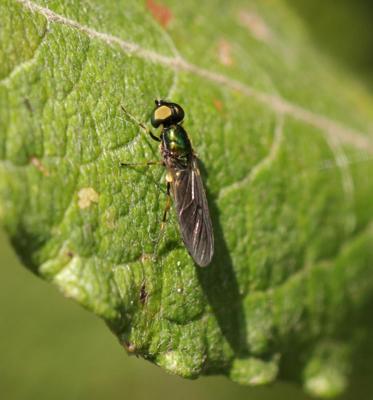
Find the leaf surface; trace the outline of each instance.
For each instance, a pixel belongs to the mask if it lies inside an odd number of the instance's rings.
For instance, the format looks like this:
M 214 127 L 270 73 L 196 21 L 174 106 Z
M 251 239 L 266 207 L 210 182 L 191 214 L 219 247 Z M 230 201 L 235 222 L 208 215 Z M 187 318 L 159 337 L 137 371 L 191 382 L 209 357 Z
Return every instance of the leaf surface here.
M 237 382 L 251 385 L 269 383 L 278 378 L 301 381 L 311 394 L 327 397 L 343 392 L 367 335 L 373 285 L 372 184 L 371 175 L 373 100 L 363 87 L 336 67 L 313 47 L 295 14 L 281 1 L 144 2 L 132 1 L 1 1 L 0 88 L 0 218 L 25 266 L 57 286 L 63 293 L 104 319 L 126 349 L 182 376 L 192 378 L 205 374 L 224 373 Z M 165 199 L 162 168 L 120 168 L 120 162 L 141 162 L 160 159 L 157 147 L 121 109 L 121 104 L 139 120 L 147 123 L 154 99 L 160 97 L 180 103 L 186 112 L 184 124 L 199 157 L 214 227 L 216 247 L 213 263 L 206 269 L 196 267 L 182 244 L 173 212 L 157 247 Z

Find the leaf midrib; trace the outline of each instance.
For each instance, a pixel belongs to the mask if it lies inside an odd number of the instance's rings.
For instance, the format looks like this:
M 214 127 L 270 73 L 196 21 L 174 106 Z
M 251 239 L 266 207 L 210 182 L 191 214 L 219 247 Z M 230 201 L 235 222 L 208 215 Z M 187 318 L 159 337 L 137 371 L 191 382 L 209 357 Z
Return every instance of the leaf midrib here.
M 368 133 L 360 132 L 345 125 L 340 122 L 309 110 L 278 96 L 259 91 L 248 85 L 219 73 L 208 70 L 191 63 L 182 58 L 178 53 L 173 57 L 165 56 L 154 51 L 143 48 L 135 43 L 124 40 L 108 33 L 100 32 L 79 23 L 56 13 L 49 9 L 36 4 L 28 0 L 15 0 L 33 12 L 36 12 L 44 16 L 49 22 L 62 24 L 78 30 L 86 34 L 90 37 L 98 39 L 111 46 L 117 45 L 125 52 L 136 56 L 147 61 L 163 65 L 176 71 L 182 71 L 190 73 L 208 80 L 213 83 L 225 86 L 231 90 L 235 90 L 248 97 L 254 98 L 257 101 L 267 106 L 275 112 L 284 115 L 288 115 L 307 124 L 315 127 L 321 130 L 327 137 L 338 138 L 341 143 L 348 144 L 365 151 L 373 153 L 373 143 Z

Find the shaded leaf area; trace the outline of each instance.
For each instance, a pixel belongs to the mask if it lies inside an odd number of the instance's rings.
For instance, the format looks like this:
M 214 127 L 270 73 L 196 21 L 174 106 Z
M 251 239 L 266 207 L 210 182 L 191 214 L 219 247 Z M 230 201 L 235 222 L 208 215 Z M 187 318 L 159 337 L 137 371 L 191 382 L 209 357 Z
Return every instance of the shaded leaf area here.
M 140 2 L 4 1 L 0 6 L 3 21 L 0 74 L 0 217 L 20 258 L 34 273 L 52 282 L 65 294 L 104 319 L 126 349 L 186 378 L 221 373 L 242 384 L 265 384 L 279 378 L 302 382 L 311 394 L 330 397 L 344 391 L 369 332 L 368 324 L 373 285 L 371 266 L 373 257 L 371 160 L 372 100 L 363 89 L 323 60 L 304 33 L 300 21 L 279 1 L 263 2 L 163 2 L 169 8 L 167 31 L 158 23 L 156 14 Z M 120 109 L 122 104 L 140 120 L 146 122 L 156 96 L 181 103 L 186 111 L 185 126 L 197 151 L 209 201 L 216 241 L 216 256 L 207 269 L 196 268 L 180 240 L 176 218 L 173 213 L 159 242 L 160 222 L 165 202 L 163 168 L 120 168 L 120 163 L 159 159 L 158 149 Z

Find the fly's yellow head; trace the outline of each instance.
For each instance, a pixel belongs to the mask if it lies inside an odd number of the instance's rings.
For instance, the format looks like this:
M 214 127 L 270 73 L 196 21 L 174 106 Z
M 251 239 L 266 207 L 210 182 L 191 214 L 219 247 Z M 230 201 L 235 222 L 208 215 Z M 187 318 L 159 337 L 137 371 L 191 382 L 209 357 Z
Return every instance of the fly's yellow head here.
M 152 113 L 151 118 L 151 123 L 154 128 L 158 128 L 161 124 L 166 127 L 172 125 L 178 124 L 183 121 L 184 115 L 184 111 L 181 106 L 175 103 L 169 102 L 162 100 L 155 100 L 155 104 L 156 106 Z

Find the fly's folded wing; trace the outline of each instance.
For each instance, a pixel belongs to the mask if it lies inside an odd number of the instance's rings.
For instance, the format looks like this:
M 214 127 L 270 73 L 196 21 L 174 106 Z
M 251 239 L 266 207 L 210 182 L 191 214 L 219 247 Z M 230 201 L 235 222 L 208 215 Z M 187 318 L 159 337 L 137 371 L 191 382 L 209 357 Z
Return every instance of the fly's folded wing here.
M 211 261 L 214 250 L 214 241 L 213 230 L 207 201 L 205 192 L 197 163 L 197 159 L 193 157 L 191 164 L 182 169 L 173 169 L 171 172 L 173 177 L 172 188 L 176 211 L 179 222 L 181 234 L 185 245 L 191 255 L 197 264 L 202 267 L 207 266 Z

